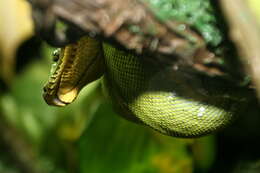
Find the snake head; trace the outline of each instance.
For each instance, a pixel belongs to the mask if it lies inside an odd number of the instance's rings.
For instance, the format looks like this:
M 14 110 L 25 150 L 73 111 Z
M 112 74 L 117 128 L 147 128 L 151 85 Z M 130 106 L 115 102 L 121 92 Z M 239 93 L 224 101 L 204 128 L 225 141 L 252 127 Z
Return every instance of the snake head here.
M 74 101 L 82 88 L 89 83 L 97 79 L 103 75 L 104 69 L 104 63 L 103 56 L 102 47 L 101 43 L 91 38 L 86 36 L 77 41 L 76 43 L 70 44 L 62 48 L 57 49 L 53 54 L 53 62 L 51 70 L 51 74 L 47 83 L 43 89 L 44 91 L 43 96 L 47 104 L 57 106 L 64 106 Z

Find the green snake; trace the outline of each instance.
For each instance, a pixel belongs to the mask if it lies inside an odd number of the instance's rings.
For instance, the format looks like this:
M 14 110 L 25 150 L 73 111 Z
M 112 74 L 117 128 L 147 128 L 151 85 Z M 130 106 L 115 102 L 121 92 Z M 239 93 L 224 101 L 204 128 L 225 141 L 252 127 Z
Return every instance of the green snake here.
M 104 90 L 111 99 L 115 107 L 119 114 L 130 120 L 149 126 L 158 131 L 166 135 L 182 137 L 195 137 L 211 133 L 224 127 L 232 122 L 236 117 L 236 113 L 243 103 L 243 99 L 233 98 L 230 94 L 236 90 L 223 88 L 224 82 L 215 83 L 215 81 L 199 75 L 191 75 L 185 70 L 178 69 L 171 66 L 167 66 L 160 68 L 145 62 L 142 58 L 126 51 L 96 40 L 85 35 L 77 42 L 66 46 L 60 49 L 59 53 L 54 53 L 54 62 L 50 78 L 44 88 L 44 99 L 48 104 L 58 106 L 64 106 L 70 103 L 75 99 L 82 88 L 89 83 L 101 77 Z

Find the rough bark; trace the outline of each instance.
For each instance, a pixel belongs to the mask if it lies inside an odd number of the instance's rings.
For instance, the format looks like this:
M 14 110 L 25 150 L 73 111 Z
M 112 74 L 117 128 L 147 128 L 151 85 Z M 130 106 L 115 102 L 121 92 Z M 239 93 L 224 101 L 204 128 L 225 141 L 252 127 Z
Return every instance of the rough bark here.
M 147 54 L 148 60 L 156 64 L 174 63 L 173 68 L 185 67 L 205 74 L 209 76 L 219 76 L 230 80 L 239 86 L 243 81 L 243 68 L 238 62 L 238 66 L 230 64 L 224 68 L 216 62 L 222 59 L 230 60 L 230 57 L 219 57 L 213 52 L 208 49 L 206 43 L 199 34 L 195 32 L 186 24 L 175 21 L 161 21 L 155 17 L 153 13 L 145 2 L 141 0 L 87 0 L 29 0 L 33 7 L 33 14 L 37 32 L 48 42 L 52 45 L 57 46 L 63 46 L 78 39 L 82 35 L 87 34 L 91 36 L 120 46 L 137 54 Z M 63 33 L 57 30 L 55 26 L 57 20 L 65 21 L 69 27 L 68 31 Z M 186 28 L 181 30 L 177 28 Z
M 249 8 L 245 2 L 241 0 L 222 0 L 221 3 L 225 14 L 230 26 L 230 36 L 236 45 L 241 56 L 241 60 L 246 68 L 247 72 L 251 75 L 255 86 L 258 93 L 258 98 L 260 98 L 260 53 L 259 49 L 260 43 L 260 28 L 259 28 L 255 18 L 249 9 Z M 232 8 L 229 7 L 232 6 Z

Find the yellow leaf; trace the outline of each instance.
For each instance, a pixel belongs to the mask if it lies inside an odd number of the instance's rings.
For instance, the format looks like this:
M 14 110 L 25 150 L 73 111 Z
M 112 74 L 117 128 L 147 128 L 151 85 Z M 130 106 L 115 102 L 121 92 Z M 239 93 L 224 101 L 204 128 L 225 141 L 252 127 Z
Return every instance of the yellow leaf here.
M 257 18 L 258 20 L 259 25 L 260 23 L 260 1 L 258 0 L 248 0 L 248 3 L 250 8 Z
M 31 12 L 30 7 L 27 1 L 23 0 L 1 0 L 0 3 L 0 76 L 6 83 L 10 83 L 13 76 L 14 72 L 15 59 L 16 51 L 20 44 L 27 39 L 33 34 L 33 26 L 31 16 Z

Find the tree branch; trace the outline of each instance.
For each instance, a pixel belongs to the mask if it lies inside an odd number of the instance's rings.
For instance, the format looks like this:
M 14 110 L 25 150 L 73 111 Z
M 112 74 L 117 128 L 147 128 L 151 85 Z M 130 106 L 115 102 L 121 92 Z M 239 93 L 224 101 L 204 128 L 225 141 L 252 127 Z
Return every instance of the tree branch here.
M 189 28 L 189 25 L 175 21 L 161 21 L 155 17 L 148 5 L 141 0 L 82 0 L 29 0 L 33 5 L 34 14 L 40 13 L 41 18 L 36 17 L 35 21 L 46 21 L 51 18 L 48 23 L 38 27 L 43 28 L 41 34 L 51 33 L 45 40 L 49 41 L 52 45 L 61 46 L 63 42 L 65 46 L 70 40 L 74 40 L 86 33 L 90 35 L 120 46 L 137 54 L 148 54 L 149 60 L 153 62 L 160 64 L 170 63 L 174 62 L 176 67 L 181 66 L 188 67 L 197 71 L 203 72 L 208 75 L 213 76 L 226 76 L 231 75 L 217 65 L 207 66 L 205 62 L 208 64 L 213 64 L 223 57 L 218 57 L 212 52 L 208 50 L 204 41 L 201 36 Z M 54 25 L 56 19 L 60 19 L 71 25 L 69 26 L 77 27 L 79 32 L 75 32 L 71 34 L 65 34 L 68 38 L 59 39 L 60 37 L 55 34 L 54 27 L 49 27 Z
M 260 29 L 257 24 L 256 20 L 252 14 L 244 1 L 240 0 L 221 0 L 222 7 L 230 26 L 230 35 L 231 39 L 235 42 L 242 59 L 242 61 L 247 69 L 248 73 L 251 74 L 252 78 L 257 90 L 258 94 L 258 98 L 260 98 L 260 53 L 259 49 L 260 41 Z M 232 8 L 229 7 L 232 6 Z

